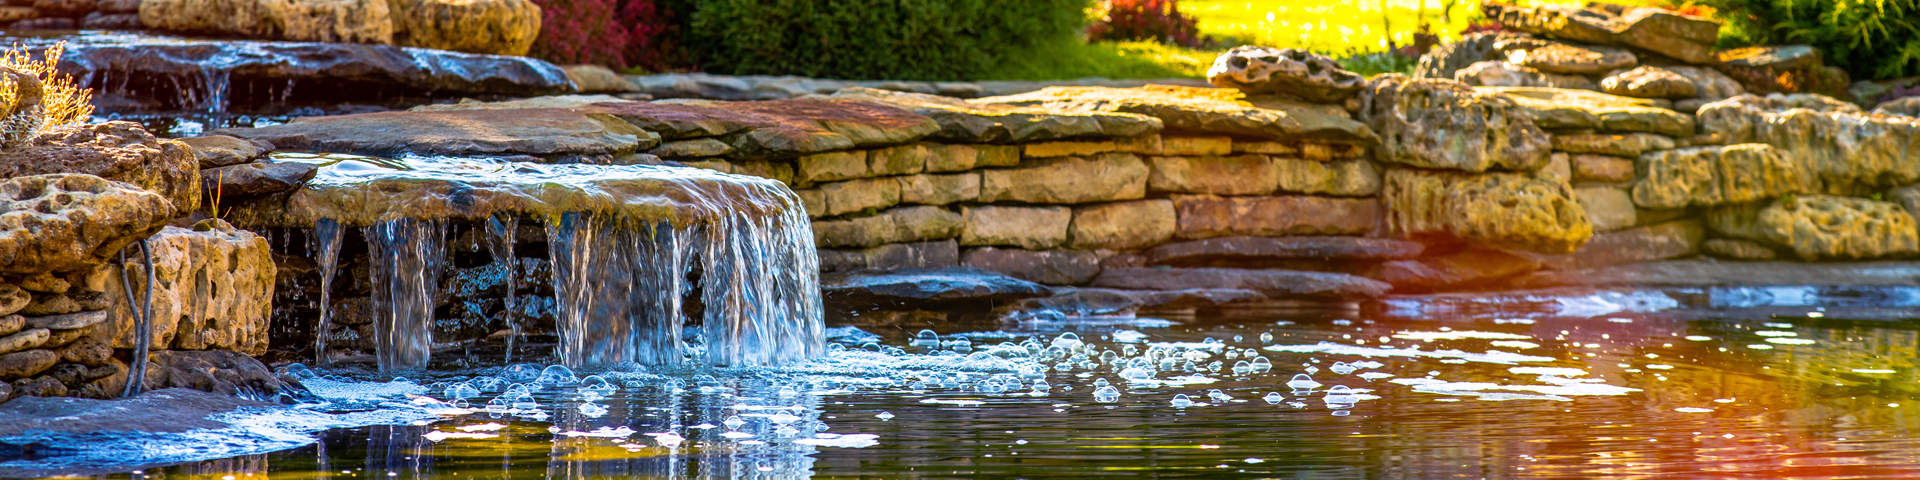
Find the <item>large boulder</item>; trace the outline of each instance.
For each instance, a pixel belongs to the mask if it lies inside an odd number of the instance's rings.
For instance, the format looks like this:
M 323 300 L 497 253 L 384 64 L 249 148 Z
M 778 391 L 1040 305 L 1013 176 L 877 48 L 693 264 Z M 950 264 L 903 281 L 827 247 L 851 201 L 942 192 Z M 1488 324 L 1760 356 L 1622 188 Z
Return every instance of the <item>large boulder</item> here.
M 139 8 L 141 23 L 149 28 L 188 33 L 263 39 L 323 42 L 393 44 L 394 23 L 388 0 L 143 0 Z
M 1219 87 L 1237 89 L 1250 95 L 1290 95 L 1312 103 L 1338 103 L 1350 98 L 1365 86 L 1365 77 L 1343 69 L 1333 58 L 1303 50 L 1248 46 L 1240 46 L 1220 55 L 1208 71 L 1209 83 Z
M 1818 95 L 1804 94 L 1759 96 L 1747 94 L 1704 105 L 1698 112 L 1703 132 L 1722 135 L 1727 143 L 1765 143 L 1780 149 L 1788 159 L 1806 165 L 1823 182 L 1823 193 L 1838 195 L 1865 195 L 1881 188 L 1904 186 L 1920 180 L 1920 118 L 1864 114 L 1857 106 Z
M 1412 239 L 1454 239 L 1479 247 L 1556 254 L 1572 253 L 1592 236 L 1593 228 L 1565 179 L 1507 173 L 1467 174 L 1406 169 L 1397 169 L 1387 173 L 1381 196 L 1387 212 L 1386 225 L 1390 236 Z
M 198 161 L 192 149 L 180 142 L 156 137 L 134 122 L 114 121 L 98 124 L 61 126 L 32 137 L 24 146 L 0 151 L 0 178 L 63 173 L 80 173 L 126 183 L 160 194 L 172 203 L 176 216 L 198 208 L 201 196 Z
M 156 349 L 196 350 L 223 349 L 258 355 L 267 352 L 267 330 L 277 270 L 265 238 L 214 219 L 195 230 L 167 227 L 148 241 L 153 253 L 152 343 Z M 137 338 L 134 317 L 126 298 L 115 294 L 107 331 L 114 348 L 133 348 Z M 132 262 L 128 275 L 136 296 L 144 299 L 146 273 L 143 262 Z M 122 292 L 119 275 L 108 275 L 108 292 Z
M 1167 129 L 1204 132 L 1274 140 L 1316 140 L 1334 143 L 1366 145 L 1376 141 L 1374 134 L 1365 125 L 1347 118 L 1344 111 L 1274 98 L 1252 97 L 1233 89 L 1149 85 L 1141 88 L 1071 87 L 1056 86 L 1020 95 L 972 99 L 970 103 L 986 105 L 1006 105 L 1043 108 L 1052 111 L 1087 113 L 1104 112 L 1141 114 L 1159 118 Z
M 1710 146 L 1658 151 L 1644 154 L 1638 163 L 1637 181 L 1633 187 L 1634 204 L 1647 209 L 1672 209 L 1693 206 L 1710 206 L 1766 200 L 1787 194 L 1809 194 L 1821 192 L 1820 181 L 1807 166 L 1788 157 L 1780 150 L 1764 144 L 1738 144 L 1726 146 Z
M 1566 5 L 1544 5 L 1534 7 L 1489 3 L 1482 6 L 1485 16 L 1496 21 L 1511 30 L 1594 44 L 1626 46 L 1653 52 L 1693 64 L 1711 64 L 1716 60 L 1711 49 L 1716 40 L 1720 23 L 1653 7 L 1632 7 L 1594 2 L 1585 7 Z
M 163 227 L 175 215 L 173 204 L 159 195 L 130 185 L 83 174 L 53 174 L 17 177 L 0 181 L 0 273 L 28 275 L 53 271 L 77 271 L 101 264 L 130 243 L 149 236 Z
M 1803 195 L 1783 198 L 1770 203 L 1716 208 L 1708 216 L 1708 225 L 1721 234 L 1784 246 L 1804 260 L 1835 259 L 1863 259 L 1920 254 L 1920 231 L 1913 216 L 1898 204 L 1861 198 L 1820 195 Z
M 1383 75 L 1373 79 L 1363 99 L 1362 115 L 1382 140 L 1378 154 L 1379 160 L 1424 168 L 1438 168 L 1480 172 L 1492 169 L 1519 171 L 1537 170 L 1547 163 L 1551 138 L 1534 124 L 1530 115 L 1505 96 L 1482 94 L 1470 87 L 1450 80 L 1409 79 L 1399 75 Z
M 541 8 L 530 0 L 400 0 L 392 3 L 399 8 L 392 12 L 394 36 L 398 45 L 473 53 L 522 56 L 526 55 L 541 31 Z

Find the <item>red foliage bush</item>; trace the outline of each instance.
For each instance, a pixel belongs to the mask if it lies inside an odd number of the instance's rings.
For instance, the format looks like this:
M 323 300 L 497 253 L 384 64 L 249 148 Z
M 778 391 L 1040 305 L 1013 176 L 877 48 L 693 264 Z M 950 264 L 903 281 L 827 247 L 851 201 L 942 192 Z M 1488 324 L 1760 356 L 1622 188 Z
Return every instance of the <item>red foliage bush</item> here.
M 652 0 L 532 0 L 542 8 L 542 30 L 530 53 L 534 57 L 560 64 L 601 64 L 617 69 L 636 66 L 655 71 L 674 69 L 683 58 L 675 41 L 678 31 L 673 12 Z
M 1463 37 L 1470 34 L 1485 32 L 1496 32 L 1505 30 L 1504 26 L 1496 21 L 1488 20 L 1469 23 L 1460 33 Z
M 1106 5 L 1106 14 L 1087 28 L 1090 41 L 1115 40 L 1150 40 L 1192 48 L 1211 48 L 1215 43 L 1213 39 L 1200 34 L 1195 20 L 1180 13 L 1178 9 L 1177 0 L 1109 0 Z

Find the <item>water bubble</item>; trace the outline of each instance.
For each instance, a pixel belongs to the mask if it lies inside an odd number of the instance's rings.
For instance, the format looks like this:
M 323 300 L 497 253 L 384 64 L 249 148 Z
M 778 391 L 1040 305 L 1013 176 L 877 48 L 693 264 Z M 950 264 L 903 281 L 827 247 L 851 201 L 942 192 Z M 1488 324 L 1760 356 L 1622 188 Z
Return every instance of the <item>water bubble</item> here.
M 1219 372 L 1224 366 L 1224 362 L 1217 360 L 1209 363 L 1206 367 L 1208 371 L 1213 372 Z
M 1317 373 L 1319 369 L 1316 367 L 1311 365 L 1307 365 L 1303 370 L 1310 374 L 1313 373 Z
M 578 390 L 584 396 L 591 398 L 597 398 L 609 396 L 618 390 L 618 389 L 603 377 L 596 375 L 592 375 L 580 380 Z
M 521 383 L 536 380 L 542 372 L 541 367 L 534 364 L 517 364 L 508 366 L 504 376 L 506 381 L 517 383 Z
M 1264 401 L 1269 404 L 1277 404 L 1285 398 L 1280 394 L 1276 392 L 1271 392 L 1266 395 L 1263 398 Z
M 1336 374 L 1343 375 L 1351 373 L 1358 369 L 1344 362 L 1337 362 L 1328 368 L 1330 371 Z
M 1117 401 L 1120 395 L 1119 391 L 1115 388 L 1111 386 L 1102 386 L 1094 391 L 1094 396 L 1096 401 L 1102 403 L 1109 403 Z
M 1130 357 L 1138 355 L 1138 349 L 1133 345 L 1126 345 L 1123 347 L 1122 354 L 1126 356 Z
M 564 386 L 578 384 L 580 380 L 571 369 L 561 365 L 553 365 L 544 369 L 536 379 L 536 383 L 543 385 L 554 386 Z
M 786 425 L 794 422 L 800 420 L 800 417 L 796 416 L 784 411 L 782 411 L 767 418 L 778 425 Z
M 1167 357 L 1160 360 L 1159 365 L 1159 370 L 1174 370 L 1178 365 L 1178 360 L 1174 357 Z
M 445 397 L 452 400 L 471 398 L 479 396 L 481 392 L 467 383 L 461 382 L 447 387 L 445 391 Z
M 1236 343 L 1242 342 L 1243 340 L 1243 336 L 1241 335 L 1235 335 L 1232 340 Z
M 389 382 L 394 383 L 413 383 L 409 378 L 402 376 L 396 376 Z
M 1219 389 L 1210 389 L 1207 396 L 1216 403 L 1224 403 L 1232 400 L 1232 397 Z
M 1269 332 L 1265 333 L 1262 333 L 1260 337 L 1260 342 L 1264 344 L 1271 344 L 1273 340 L 1273 335 Z
M 457 399 L 450 403 L 456 408 L 463 409 L 467 409 L 472 407 L 469 401 L 465 399 Z
M 1193 403 L 1187 395 L 1183 394 L 1178 394 L 1171 400 L 1171 405 L 1176 408 L 1185 408 L 1190 407 Z
M 1099 357 L 1101 364 L 1113 365 L 1119 357 L 1118 353 L 1111 350 L 1106 350 Z
M 791 426 L 782 426 L 774 431 L 775 434 L 782 437 L 792 437 L 800 433 L 797 429 Z
M 1094 387 L 1096 388 L 1107 387 L 1111 383 L 1104 378 L 1097 378 L 1093 383 Z
M 791 386 L 782 386 L 776 393 L 779 398 L 792 398 L 799 395 L 799 391 Z
M 1070 349 L 1080 348 L 1084 343 L 1076 333 L 1068 332 L 1060 335 L 1051 342 L 1050 346 L 1055 346 Z
M 1289 387 L 1295 390 L 1312 390 L 1321 386 L 1322 384 L 1314 380 L 1307 374 L 1297 374 L 1285 384 Z
M 1242 356 L 1250 358 L 1257 356 L 1259 354 L 1257 350 L 1249 348 L 1242 352 Z
M 286 374 L 303 379 L 311 379 L 319 377 L 317 373 L 308 367 L 300 363 L 293 363 L 281 368 L 281 373 Z
M 473 379 L 468 382 L 470 385 L 482 392 L 494 392 L 502 390 L 509 382 L 497 377 L 487 376 L 482 376 Z
M 498 414 L 507 412 L 511 407 L 510 403 L 504 398 L 499 398 L 497 397 L 490 401 L 485 408 L 488 413 Z
M 1205 344 L 1219 344 L 1223 342 L 1218 339 L 1211 337 L 1207 337 L 1200 343 Z
M 1232 349 L 1228 349 L 1223 356 L 1229 360 L 1238 358 L 1240 354 L 1239 350 Z
M 1232 368 L 1233 374 L 1237 376 L 1243 376 L 1247 375 L 1253 371 L 1254 367 L 1247 361 L 1242 360 L 1237 362 Z
M 723 425 L 730 430 L 738 430 L 747 423 L 739 415 L 731 415 L 722 422 Z
M 1154 371 L 1139 368 L 1129 367 L 1119 372 L 1121 377 L 1132 381 L 1151 380 L 1155 375 Z
M 500 396 L 505 397 L 511 397 L 517 394 L 531 394 L 532 390 L 529 386 L 525 384 L 516 383 L 507 386 Z
M 875 417 L 880 419 L 883 421 L 888 421 L 893 418 L 895 418 L 895 415 L 889 412 L 883 411 L 875 415 Z
M 603 406 L 591 403 L 584 403 L 579 406 L 578 409 L 582 415 L 591 418 L 595 418 L 603 416 L 608 413 L 608 409 Z
M 842 344 L 834 343 L 827 345 L 826 350 L 829 354 L 841 353 L 845 351 L 846 349 Z
M 909 345 L 929 349 L 937 349 L 941 345 L 939 337 L 933 330 L 928 329 L 918 332 L 913 340 L 909 342 Z
M 1353 392 L 1350 387 L 1342 385 L 1336 385 L 1328 389 L 1323 399 L 1330 409 L 1343 409 L 1350 408 L 1359 401 L 1359 395 Z
M 529 410 L 536 409 L 540 406 L 531 395 L 519 395 L 509 399 L 510 405 L 513 409 L 522 410 Z

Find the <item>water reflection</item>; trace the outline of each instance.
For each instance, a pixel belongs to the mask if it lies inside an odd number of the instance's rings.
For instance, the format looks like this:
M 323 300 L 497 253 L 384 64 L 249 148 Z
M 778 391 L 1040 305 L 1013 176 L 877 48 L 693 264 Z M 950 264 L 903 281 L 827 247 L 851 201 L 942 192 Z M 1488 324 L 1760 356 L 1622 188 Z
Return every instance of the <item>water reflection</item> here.
M 274 454 L 160 469 L 169 475 L 438 478 L 635 477 L 658 478 L 936 477 L 1025 478 L 1147 477 L 1451 478 L 1604 477 L 1912 478 L 1920 462 L 1915 375 L 1920 332 L 1910 323 L 1850 319 L 1833 309 L 1811 306 L 1788 310 L 1620 310 L 1588 318 L 1509 308 L 1493 313 L 1419 317 L 1301 312 L 1244 314 L 1221 318 L 1025 322 L 990 331 L 931 332 L 836 330 L 828 359 L 788 369 L 665 375 L 633 371 L 575 372 L 607 379 L 613 392 L 588 392 L 588 378 L 542 382 L 504 368 L 471 374 L 417 374 L 418 403 L 445 400 L 455 384 L 475 387 L 470 412 L 419 425 L 371 427 L 328 432 L 319 444 Z M 526 386 L 536 407 L 488 412 L 486 402 L 509 394 L 515 383 Z M 322 378 L 316 391 L 341 396 Z

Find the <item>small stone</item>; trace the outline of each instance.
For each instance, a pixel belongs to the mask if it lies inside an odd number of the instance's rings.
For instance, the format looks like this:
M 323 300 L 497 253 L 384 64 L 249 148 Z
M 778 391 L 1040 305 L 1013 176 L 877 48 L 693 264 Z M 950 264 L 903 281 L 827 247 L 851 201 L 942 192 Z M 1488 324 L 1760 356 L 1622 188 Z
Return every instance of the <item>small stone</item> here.
M 59 350 L 61 361 L 91 366 L 110 365 L 114 351 L 105 341 L 97 338 L 87 337 L 70 343 Z
M 1039 204 L 1068 204 L 1139 199 L 1145 196 L 1149 173 L 1148 166 L 1135 155 L 1114 153 L 1087 158 L 1077 157 L 1055 158 L 1025 162 L 1020 168 L 983 170 L 980 202 L 1008 201 Z
M 65 294 L 45 294 L 34 296 L 32 301 L 23 309 L 19 311 L 20 314 L 31 317 L 68 314 L 82 311 L 83 308 L 78 301 Z
M 1290 155 L 1299 153 L 1299 149 L 1286 143 L 1280 142 L 1233 142 L 1230 148 L 1232 154 L 1259 154 L 1282 155 Z
M 1238 235 L 1267 236 L 1311 235 L 1364 235 L 1373 231 L 1381 218 L 1380 202 L 1371 198 L 1335 198 L 1304 196 L 1240 197 L 1222 197 L 1206 195 L 1174 195 L 1172 199 L 1178 214 L 1176 236 L 1185 240 Z
M 1071 226 L 1069 230 L 1069 247 L 1080 249 L 1098 249 L 1131 250 L 1159 244 L 1173 237 L 1177 224 L 1174 202 L 1164 199 L 1145 200 L 1074 206 Z
M 1375 156 L 1381 161 L 1432 169 L 1452 169 L 1479 173 L 1491 169 L 1518 171 L 1537 170 L 1548 161 L 1550 139 L 1548 134 L 1534 125 L 1526 111 L 1507 95 L 1485 94 L 1457 82 L 1446 80 L 1408 79 L 1396 74 L 1378 76 L 1373 80 L 1362 116 L 1382 140 Z
M 1381 184 L 1381 173 L 1379 167 L 1370 160 L 1358 159 L 1327 162 L 1285 158 L 1272 159 L 1278 183 L 1277 191 L 1282 192 L 1362 197 L 1373 196 L 1379 191 Z
M 929 154 L 925 162 L 924 171 L 931 173 L 944 172 L 960 172 L 974 169 L 978 165 L 980 158 L 985 152 L 975 146 L 967 145 L 954 145 L 926 144 Z M 1016 154 L 1014 161 L 1016 165 L 1018 160 Z
M 1594 134 L 1554 135 L 1552 139 L 1553 150 L 1574 153 L 1588 153 L 1630 157 L 1636 157 L 1643 153 L 1658 150 L 1668 150 L 1674 148 L 1674 141 L 1666 136 L 1644 133 L 1630 134 Z
M 871 209 L 884 209 L 900 203 L 901 198 L 900 183 L 892 178 L 871 178 L 865 179 L 819 184 L 819 190 L 824 195 L 825 205 L 824 215 L 834 216 Z
M 1088 156 L 1118 151 L 1120 149 L 1114 141 L 1058 141 L 1027 144 L 1022 146 L 1022 156 L 1029 158 L 1045 158 L 1079 156 Z
M 203 184 L 202 190 L 212 199 L 218 200 L 224 204 L 237 199 L 245 199 L 298 189 L 317 174 L 319 166 L 312 164 L 296 162 L 273 163 L 256 162 L 202 170 L 200 174 Z
M 930 206 L 910 206 L 893 208 L 872 216 L 840 220 L 816 221 L 812 223 L 816 244 L 820 248 L 859 247 L 870 247 L 884 244 L 948 239 L 959 236 L 964 225 L 960 215 L 940 207 Z
M 43 377 L 14 380 L 12 384 L 15 396 L 54 397 L 62 397 L 68 393 L 67 387 L 56 379 Z
M 1635 164 L 1634 159 L 1602 155 L 1586 154 L 1570 155 L 1572 175 L 1572 181 L 1579 182 L 1583 181 L 1596 182 L 1627 182 L 1635 179 Z
M 81 339 L 96 337 L 100 328 L 80 328 L 82 329 L 62 330 L 52 330 L 48 340 L 41 346 L 48 349 L 62 347 Z
M 1073 212 L 1068 207 L 1027 207 L 981 206 L 962 208 L 962 214 L 964 225 L 959 242 L 961 246 L 1013 246 L 1033 250 L 1046 250 L 1065 243 Z
M 1641 98 L 1660 98 L 1681 99 L 1694 97 L 1698 90 L 1691 80 L 1672 71 L 1663 68 L 1650 66 L 1642 66 L 1637 68 L 1608 76 L 1600 82 L 1601 88 L 1608 93 L 1625 96 Z
M 1706 241 L 1702 246 L 1703 251 L 1710 255 L 1726 259 L 1760 261 L 1777 259 L 1778 254 L 1773 248 L 1753 241 L 1734 239 L 1712 239 Z
M 537 3 L 529 0 L 411 0 L 392 4 L 391 15 L 396 45 L 491 55 L 522 56 L 527 55 L 541 31 L 542 12 Z M 599 87 L 603 91 L 619 91 L 614 87 Z M 616 77 L 604 81 L 625 80 Z
M 1630 52 L 1618 48 L 1595 46 L 1584 46 L 1555 42 L 1545 44 L 1536 48 L 1512 50 L 1508 52 L 1507 63 L 1528 67 L 1551 73 L 1581 75 L 1595 75 L 1626 68 L 1631 68 L 1638 63 L 1637 57 Z
M 1717 59 L 1730 67 L 1745 68 L 1765 68 L 1783 72 L 1821 66 L 1823 62 L 1820 51 L 1809 45 L 1781 45 L 1738 48 L 1714 52 Z
M 1158 148 L 1148 152 L 1137 152 L 1151 155 L 1170 156 L 1225 156 L 1233 153 L 1233 142 L 1230 137 L 1168 136 L 1161 136 Z
M 38 374 L 59 362 L 59 355 L 52 351 L 46 350 L 29 350 L 0 355 L 0 379 L 13 379 L 29 377 Z
M 1516 65 L 1501 61 L 1485 61 L 1476 63 L 1454 73 L 1452 79 L 1472 86 L 1501 87 L 1540 87 L 1585 90 L 1598 90 L 1593 82 L 1584 77 L 1543 72 L 1533 68 Z
M 895 177 L 899 184 L 901 203 L 933 205 L 944 205 L 959 202 L 971 201 L 977 199 L 980 193 L 980 174 L 975 172 L 953 174 L 925 174 Z
M 734 160 L 730 162 L 732 173 L 776 180 L 790 186 L 795 183 L 793 162 L 780 161 Z
M 1193 193 L 1224 195 L 1257 195 L 1272 193 L 1277 185 L 1276 171 L 1268 157 L 1263 155 L 1242 155 L 1229 157 L 1148 157 L 1147 162 L 1149 167 L 1148 190 L 1156 192 Z
M 31 328 L 9 335 L 0 338 L 0 354 L 16 352 L 29 349 L 38 348 L 45 344 L 50 335 L 50 331 L 43 328 Z
M 1630 195 L 1623 189 L 1611 187 L 1585 187 L 1574 189 L 1574 196 L 1586 214 L 1595 232 L 1604 232 L 1632 228 L 1637 224 L 1636 209 Z
M 10 315 L 20 311 L 30 304 L 32 300 L 31 295 L 19 287 L 9 284 L 0 284 L 0 316 Z
M 796 179 L 802 183 L 854 179 L 871 176 L 868 169 L 867 153 L 863 151 L 842 151 L 803 156 L 799 158 L 796 170 Z
M 717 157 L 731 152 L 733 147 L 715 138 L 695 138 L 691 139 L 669 141 L 654 149 L 646 152 L 659 157 L 671 159 L 680 158 Z
M 1330 57 L 1300 49 L 1280 49 L 1252 46 L 1240 46 L 1220 55 L 1208 71 L 1209 84 L 1220 87 L 1237 89 L 1250 95 L 1279 94 L 1293 96 L 1310 102 L 1325 103 L 1337 103 L 1353 96 L 1365 87 L 1365 78 L 1347 70 Z
M 0 335 L 9 335 L 20 331 L 26 328 L 26 324 L 25 317 L 17 315 L 5 315 L 0 317 Z
M 923 172 L 933 156 L 932 150 L 925 146 L 917 144 L 913 144 L 869 150 L 868 169 L 872 175 L 882 176 L 914 174 Z
M 562 66 L 569 80 L 573 82 L 577 93 L 626 93 L 639 91 L 638 87 L 607 67 L 596 65 L 585 64 Z
M 1019 279 L 1050 285 L 1079 285 L 1092 280 L 1100 271 L 1100 260 L 1097 255 L 1087 252 L 1053 250 L 1047 251 L 983 247 L 969 250 L 962 258 L 962 265 L 1001 273 Z
M 952 239 L 929 242 L 897 243 L 856 250 L 819 249 L 821 272 L 865 270 L 898 270 L 912 268 L 943 268 L 959 266 L 960 257 L 957 243 Z
M 22 278 L 18 283 L 19 288 L 30 292 L 56 294 L 66 293 L 71 288 L 71 284 L 65 280 L 48 273 L 43 273 Z
M 32 317 L 26 319 L 28 325 L 33 328 L 42 328 L 56 330 L 70 330 L 94 326 L 108 319 L 108 312 L 104 310 L 99 310 L 60 315 Z

